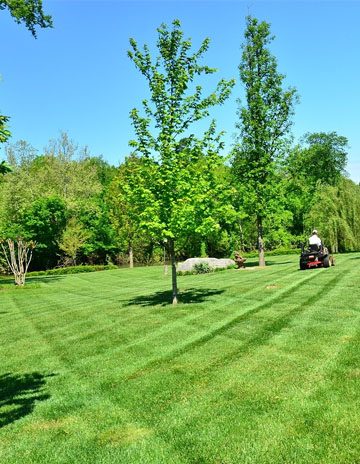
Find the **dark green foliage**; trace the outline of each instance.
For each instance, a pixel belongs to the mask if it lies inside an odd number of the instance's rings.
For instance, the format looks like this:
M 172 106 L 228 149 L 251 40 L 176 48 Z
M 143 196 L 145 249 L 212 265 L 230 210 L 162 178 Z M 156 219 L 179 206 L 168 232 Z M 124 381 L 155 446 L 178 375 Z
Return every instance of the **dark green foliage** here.
M 55 266 L 58 259 L 59 249 L 58 242 L 66 223 L 66 207 L 64 201 L 57 197 L 51 197 L 36 200 L 30 208 L 23 214 L 22 223 L 24 237 L 28 240 L 34 240 L 37 244 L 36 251 L 33 256 L 32 268 L 39 269 L 47 268 Z
M 284 75 L 278 72 L 276 58 L 272 56 L 268 46 L 272 41 L 269 24 L 248 16 L 246 21 L 245 42 L 242 46 L 243 51 L 242 60 L 239 66 L 241 80 L 246 91 L 246 104 L 239 107 L 239 122 L 237 126 L 240 132 L 240 141 L 234 152 L 233 171 L 237 181 L 239 193 L 243 206 L 248 214 L 256 217 L 259 255 L 259 264 L 264 266 L 264 219 L 278 210 L 281 205 L 282 188 L 277 171 L 277 164 L 284 155 L 284 151 L 288 143 L 288 137 L 294 105 L 297 99 L 295 88 L 283 89 Z
M 119 269 L 116 265 L 109 264 L 107 265 L 92 265 L 70 266 L 61 268 L 49 269 L 45 271 L 34 271 L 27 274 L 28 277 L 41 276 L 46 276 L 63 275 L 83 273 Z
M 195 271 L 195 274 L 203 274 L 213 272 L 213 269 L 208 263 L 204 262 L 202 263 L 198 263 L 193 266 L 193 270 Z
M 0 143 L 6 142 L 11 135 L 10 131 L 8 129 L 7 122 L 8 124 L 9 118 L 9 117 L 2 115 L 0 115 Z M 0 171 L 0 173 L 3 173 L 7 171 L 5 171 Z
M 3 174 L 5 174 L 12 171 L 12 168 L 10 164 L 4 161 L 1 161 L 0 164 L 0 175 Z

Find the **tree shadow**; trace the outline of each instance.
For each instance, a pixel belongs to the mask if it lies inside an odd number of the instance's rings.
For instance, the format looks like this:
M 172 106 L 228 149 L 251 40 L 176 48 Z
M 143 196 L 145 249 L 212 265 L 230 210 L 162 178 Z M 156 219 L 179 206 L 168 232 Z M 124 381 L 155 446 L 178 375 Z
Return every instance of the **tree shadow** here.
M 48 283 L 52 281 L 56 281 L 64 278 L 66 276 L 62 275 L 58 275 L 60 276 L 36 276 L 32 277 L 30 276 L 26 278 L 26 281 L 25 286 L 26 288 L 26 284 L 33 283 L 44 283 L 44 282 Z M 1 277 L 0 280 L 0 287 L 1 289 L 1 285 L 9 285 L 13 284 L 15 288 L 15 282 L 14 277 L 8 276 L 10 277 Z
M 292 261 L 280 262 L 268 260 L 265 261 L 267 267 L 268 266 L 277 265 L 292 264 Z M 245 268 L 248 267 L 259 267 L 258 261 L 254 262 L 249 262 L 244 263 Z
M 31 413 L 35 406 L 35 401 L 42 401 L 48 399 L 50 395 L 43 392 L 47 377 L 51 377 L 56 374 L 44 375 L 37 372 L 22 375 L 7 373 L 0 376 L 0 428 L 5 426 Z
M 137 296 L 131 299 L 127 300 L 125 306 L 131 306 L 135 305 L 142 306 L 164 306 L 168 305 L 172 303 L 172 290 L 168 291 L 161 291 L 146 295 Z M 225 290 L 213 289 L 193 288 L 189 288 L 178 293 L 178 299 L 179 303 L 186 304 L 190 304 L 201 303 L 206 301 L 213 296 L 222 294 Z

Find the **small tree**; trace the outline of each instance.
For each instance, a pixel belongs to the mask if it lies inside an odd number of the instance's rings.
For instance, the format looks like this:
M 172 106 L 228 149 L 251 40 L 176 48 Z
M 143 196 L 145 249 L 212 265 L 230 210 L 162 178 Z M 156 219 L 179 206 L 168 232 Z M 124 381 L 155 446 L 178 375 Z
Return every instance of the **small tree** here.
M 138 110 L 133 109 L 130 116 L 138 139 L 129 143 L 143 156 L 150 169 L 145 170 L 146 185 L 134 186 L 139 201 L 144 205 L 140 217 L 142 226 L 151 231 L 159 242 L 163 242 L 167 244 L 172 266 L 172 283 L 173 303 L 177 304 L 177 288 L 175 254 L 175 241 L 193 230 L 203 236 L 218 226 L 212 216 L 216 197 L 221 198 L 222 185 L 216 184 L 213 174 L 215 167 L 223 163 L 218 154 L 221 147 L 220 137 L 215 134 L 214 120 L 201 139 L 197 139 L 187 131 L 193 123 L 209 115 L 209 108 L 224 102 L 229 95 L 235 80 L 220 80 L 215 91 L 206 97 L 202 97 L 202 87 L 197 84 L 192 95 L 187 92 L 196 76 L 213 73 L 217 70 L 198 64 L 209 46 L 210 39 L 205 39 L 197 52 L 190 54 L 191 39 L 184 40 L 179 20 L 173 20 L 173 29 L 169 31 L 167 25 L 162 24 L 158 31 L 157 49 L 159 54 L 153 63 L 147 44 L 141 52 L 135 41 L 130 39 L 132 50 L 127 53 L 147 81 L 151 95 L 151 105 L 147 100 L 143 100 L 145 117 L 140 116 Z
M 265 22 L 259 23 L 257 19 L 248 15 L 245 36 L 245 42 L 242 46 L 243 51 L 242 60 L 239 66 L 241 80 L 244 86 L 246 94 L 246 106 L 241 106 L 238 113 L 240 118 L 237 127 L 240 131 L 240 142 L 234 151 L 234 171 L 241 186 L 242 200 L 248 213 L 256 216 L 259 257 L 259 266 L 265 266 L 263 227 L 264 218 L 276 209 L 278 200 L 280 186 L 277 181 L 277 161 L 283 157 L 291 122 L 294 104 L 297 99 L 296 90 L 292 88 L 282 90 L 284 75 L 278 73 L 276 58 L 272 56 L 268 47 L 273 38 L 270 34 L 270 25 Z
M 107 200 L 110 206 L 110 220 L 116 230 L 119 241 L 126 247 L 129 257 L 129 264 L 130 268 L 134 268 L 134 243 L 140 234 L 140 218 L 142 203 L 138 198 L 137 193 L 141 184 L 145 179 L 144 175 L 146 167 L 140 158 L 133 154 L 127 158 L 123 164 L 119 166 L 118 171 L 108 188 L 107 195 Z
M 90 233 L 85 230 L 82 225 L 77 222 L 75 218 L 69 219 L 69 221 L 65 229 L 62 234 L 61 240 L 58 241 L 59 248 L 64 251 L 65 255 L 71 259 L 72 264 L 76 266 L 76 261 L 79 250 L 82 248 L 90 236 Z
M 32 257 L 33 251 L 37 243 L 32 241 L 27 242 L 22 239 L 23 238 L 19 238 L 14 241 L 11 239 L 0 239 L 0 243 L 4 253 L 7 263 L 9 267 L 13 273 L 15 278 L 15 285 L 24 286 L 25 284 L 26 274 Z

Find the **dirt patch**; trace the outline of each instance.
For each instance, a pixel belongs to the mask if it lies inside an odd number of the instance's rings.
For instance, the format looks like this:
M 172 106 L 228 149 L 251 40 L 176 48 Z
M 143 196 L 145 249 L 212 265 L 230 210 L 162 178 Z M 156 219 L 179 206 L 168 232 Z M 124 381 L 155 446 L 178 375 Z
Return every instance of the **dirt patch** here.
M 112 446 L 121 445 L 129 445 L 143 439 L 153 432 L 149 429 L 138 427 L 132 424 L 128 424 L 123 426 L 113 427 L 98 435 L 97 438 L 101 443 Z
M 60 430 L 66 433 L 70 433 L 70 429 L 74 424 L 76 422 L 76 418 L 72 417 L 65 417 L 67 418 L 48 420 L 39 420 L 28 424 L 23 427 L 23 431 L 45 431 Z

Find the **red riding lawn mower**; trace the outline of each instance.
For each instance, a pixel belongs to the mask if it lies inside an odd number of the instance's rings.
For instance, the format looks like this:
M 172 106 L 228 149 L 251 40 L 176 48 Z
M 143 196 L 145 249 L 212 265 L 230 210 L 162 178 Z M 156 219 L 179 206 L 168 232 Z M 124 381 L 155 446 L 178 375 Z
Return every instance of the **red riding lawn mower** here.
M 328 249 L 322 245 L 321 246 L 315 245 L 311 245 L 305 250 L 305 244 L 303 243 L 301 248 L 300 265 L 300 269 L 302 270 L 321 267 L 328 268 L 335 265 L 335 258 L 331 255 L 329 253 Z

